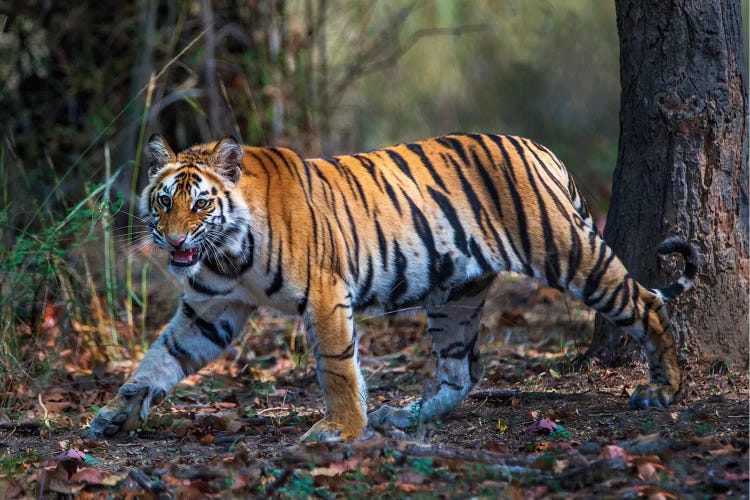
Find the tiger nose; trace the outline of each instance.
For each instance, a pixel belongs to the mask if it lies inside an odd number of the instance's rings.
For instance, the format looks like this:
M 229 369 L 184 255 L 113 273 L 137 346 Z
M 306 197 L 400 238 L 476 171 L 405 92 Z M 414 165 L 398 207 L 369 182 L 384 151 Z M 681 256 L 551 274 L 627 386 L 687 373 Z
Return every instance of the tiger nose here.
M 179 248 L 185 240 L 185 236 L 178 236 L 176 237 L 172 235 L 166 237 L 166 239 L 167 243 L 174 247 L 175 249 L 179 249 Z

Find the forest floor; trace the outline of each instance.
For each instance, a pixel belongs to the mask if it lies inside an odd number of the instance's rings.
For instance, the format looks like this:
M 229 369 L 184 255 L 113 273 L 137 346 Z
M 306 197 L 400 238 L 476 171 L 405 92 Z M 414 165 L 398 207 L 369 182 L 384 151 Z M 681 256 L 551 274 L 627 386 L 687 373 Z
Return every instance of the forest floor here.
M 407 433 L 377 434 L 355 442 L 299 443 L 301 435 L 322 416 L 323 400 L 296 321 L 267 314 L 254 319 L 260 332 L 251 333 L 223 358 L 186 380 L 166 401 L 153 409 L 145 428 L 124 437 L 92 441 L 80 430 L 134 368 L 126 362 L 109 374 L 71 369 L 65 379 L 26 399 L 5 395 L 0 421 L 0 498 L 225 498 L 272 497 L 292 498 L 405 497 L 596 498 L 748 498 L 748 375 L 742 366 L 737 370 L 720 363 L 704 367 L 683 367 L 689 389 L 686 399 L 666 409 L 630 410 L 626 404 L 630 390 L 648 379 L 644 363 L 613 369 L 578 360 L 592 334 L 593 314 L 554 291 L 510 275 L 502 278 L 486 309 L 482 329 L 486 376 L 462 405 L 446 418 Z M 433 370 L 424 318 L 417 316 L 359 318 L 363 372 L 368 384 L 370 411 L 383 403 L 402 406 L 417 398 Z

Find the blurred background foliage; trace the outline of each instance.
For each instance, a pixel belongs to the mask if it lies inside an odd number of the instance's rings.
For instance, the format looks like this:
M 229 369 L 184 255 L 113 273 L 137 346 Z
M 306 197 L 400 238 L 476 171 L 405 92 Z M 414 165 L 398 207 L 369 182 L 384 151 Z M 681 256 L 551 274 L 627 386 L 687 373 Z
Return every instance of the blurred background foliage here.
M 317 0 L 133 2 L 28 0 L 13 2 L 0 39 L 0 130 L 9 199 L 3 200 L 10 226 L 23 228 L 52 189 L 56 194 L 45 202 L 45 210 L 59 211 L 82 197 L 86 181 L 103 181 L 104 144 L 111 148 L 113 170 L 126 165 L 116 187 L 127 198 L 130 194 L 129 168 L 138 156 L 138 131 L 145 112 L 147 134 L 158 131 L 179 148 L 229 133 L 251 144 L 285 144 L 308 156 L 351 152 L 454 131 L 492 131 L 527 135 L 555 149 L 605 209 L 607 182 L 616 158 L 619 91 L 618 50 L 613 1 L 375 1 Z M 145 89 L 152 74 L 158 74 L 147 111 Z M 12 231 L 4 233 L 4 244 L 12 242 Z
M 288 145 L 305 156 L 348 153 L 460 130 L 521 134 L 548 145 L 569 166 L 598 216 L 606 212 L 611 174 L 617 157 L 619 90 L 618 42 L 613 1 L 606 0 L 280 0 L 78 1 L 40 0 L 0 1 L 0 303 L 0 356 L 5 376 L 19 367 L 30 376 L 56 348 L 59 353 L 80 353 L 112 359 L 123 338 L 131 338 L 130 348 L 148 344 L 144 320 L 155 289 L 147 285 L 154 274 L 164 283 L 160 260 L 124 251 L 133 236 L 127 229 L 130 203 L 146 179 L 138 170 L 143 137 L 158 131 L 177 149 L 229 133 L 252 145 Z M 156 325 L 171 314 L 172 306 L 151 307 L 148 316 Z

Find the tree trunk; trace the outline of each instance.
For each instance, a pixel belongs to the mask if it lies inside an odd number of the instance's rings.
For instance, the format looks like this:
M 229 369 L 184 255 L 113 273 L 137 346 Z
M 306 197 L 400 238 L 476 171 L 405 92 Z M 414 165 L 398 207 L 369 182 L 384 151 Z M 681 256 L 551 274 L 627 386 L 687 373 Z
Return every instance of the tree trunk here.
M 613 193 L 604 236 L 635 278 L 647 286 L 656 287 L 671 283 L 682 269 L 682 262 L 656 256 L 655 248 L 666 236 L 679 235 L 696 245 L 705 259 L 694 288 L 669 306 L 682 360 L 721 360 L 746 366 L 748 357 L 748 168 L 746 75 L 743 60 L 740 0 L 615 0 L 621 55 L 621 97 L 619 154 L 613 181 Z M 635 350 L 623 347 L 622 332 L 599 318 L 590 354 L 614 364 L 631 359 Z

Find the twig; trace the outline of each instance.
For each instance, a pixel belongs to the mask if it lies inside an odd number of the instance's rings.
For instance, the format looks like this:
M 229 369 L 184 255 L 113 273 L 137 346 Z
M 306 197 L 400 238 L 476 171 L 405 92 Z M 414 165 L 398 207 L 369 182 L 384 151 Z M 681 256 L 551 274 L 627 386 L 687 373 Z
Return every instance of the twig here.
M 48 428 L 49 429 L 50 427 L 48 419 L 48 414 L 49 414 L 48 410 L 44 404 L 42 399 L 42 395 L 40 392 L 38 395 L 38 400 L 39 404 L 43 410 L 44 411 L 43 420 L 44 426 Z

